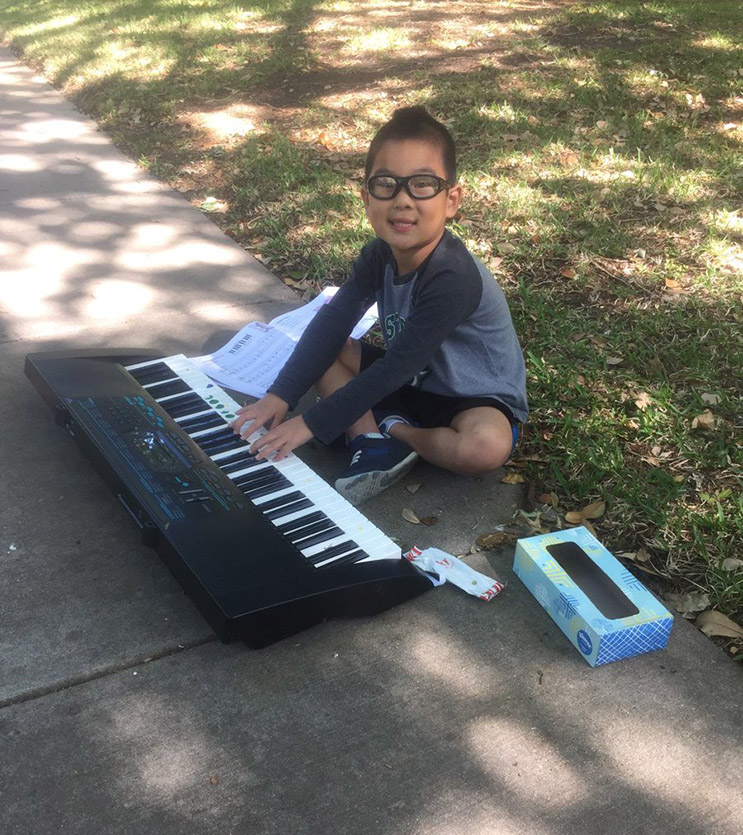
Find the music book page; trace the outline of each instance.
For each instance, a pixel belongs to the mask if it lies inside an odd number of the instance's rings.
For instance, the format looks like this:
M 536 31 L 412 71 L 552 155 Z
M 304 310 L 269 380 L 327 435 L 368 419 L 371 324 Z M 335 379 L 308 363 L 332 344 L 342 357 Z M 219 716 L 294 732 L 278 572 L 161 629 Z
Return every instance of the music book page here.
M 270 323 L 252 322 L 245 326 L 224 346 L 211 354 L 191 359 L 204 373 L 221 385 L 254 397 L 263 397 L 288 359 L 301 335 L 320 308 L 330 300 L 338 288 L 328 287 L 308 304 L 273 319 Z M 358 339 L 365 334 L 377 319 L 377 308 L 374 304 L 352 330 L 351 336 Z

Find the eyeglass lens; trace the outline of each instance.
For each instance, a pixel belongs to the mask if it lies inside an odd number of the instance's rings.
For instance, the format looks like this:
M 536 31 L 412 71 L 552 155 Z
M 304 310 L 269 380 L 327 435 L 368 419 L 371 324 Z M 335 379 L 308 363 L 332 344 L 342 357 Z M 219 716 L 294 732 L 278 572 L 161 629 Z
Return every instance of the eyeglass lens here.
M 393 199 L 403 186 L 410 196 L 416 199 L 428 199 L 434 197 L 447 185 L 446 181 L 433 175 L 415 175 L 408 177 L 397 177 L 390 175 L 377 175 L 368 180 L 369 192 L 378 199 Z

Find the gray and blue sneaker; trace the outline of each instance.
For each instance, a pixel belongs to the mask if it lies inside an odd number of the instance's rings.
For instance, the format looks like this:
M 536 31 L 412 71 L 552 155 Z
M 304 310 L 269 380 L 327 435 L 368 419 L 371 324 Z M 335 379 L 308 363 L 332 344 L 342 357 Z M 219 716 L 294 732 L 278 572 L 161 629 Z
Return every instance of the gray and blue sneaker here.
M 353 455 L 348 469 L 341 473 L 335 481 L 335 489 L 353 505 L 357 505 L 375 496 L 399 480 L 414 466 L 419 456 L 408 444 L 391 437 L 371 437 L 359 434 L 349 445 Z

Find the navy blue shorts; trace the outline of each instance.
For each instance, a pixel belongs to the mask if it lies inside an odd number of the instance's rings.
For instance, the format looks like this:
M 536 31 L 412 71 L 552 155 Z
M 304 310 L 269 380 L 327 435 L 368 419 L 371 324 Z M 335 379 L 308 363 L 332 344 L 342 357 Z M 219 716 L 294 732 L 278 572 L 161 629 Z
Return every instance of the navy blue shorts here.
M 423 428 L 448 427 L 458 414 L 469 409 L 486 406 L 497 409 L 507 417 L 512 427 L 513 449 L 517 445 L 520 438 L 520 428 L 511 411 L 507 406 L 494 398 L 482 397 L 453 397 L 421 390 L 408 385 L 404 385 L 384 398 L 373 407 L 375 412 L 384 411 L 390 414 L 400 413 L 404 416 L 411 418 Z M 386 353 L 384 349 L 361 341 L 361 372 Z

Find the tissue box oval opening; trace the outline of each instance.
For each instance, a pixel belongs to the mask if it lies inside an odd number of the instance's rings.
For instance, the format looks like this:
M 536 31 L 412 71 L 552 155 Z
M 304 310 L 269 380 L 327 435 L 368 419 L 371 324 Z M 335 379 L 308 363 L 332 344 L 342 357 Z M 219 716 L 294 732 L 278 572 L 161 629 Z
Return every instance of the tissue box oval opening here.
M 513 570 L 589 664 L 593 667 L 666 647 L 673 619 L 671 614 L 584 526 L 517 540 Z

